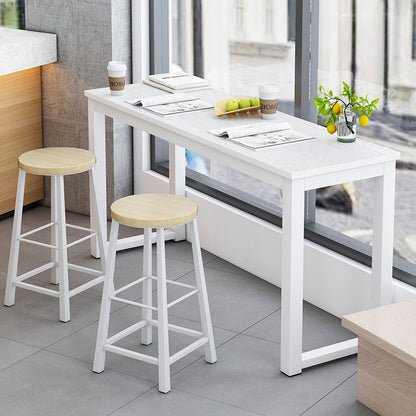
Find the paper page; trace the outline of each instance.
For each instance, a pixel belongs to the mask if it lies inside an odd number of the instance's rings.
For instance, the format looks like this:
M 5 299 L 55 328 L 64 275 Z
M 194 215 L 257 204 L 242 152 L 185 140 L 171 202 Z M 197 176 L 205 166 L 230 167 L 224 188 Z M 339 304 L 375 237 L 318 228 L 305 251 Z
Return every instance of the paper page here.
M 198 99 L 194 100 L 190 100 L 179 102 L 162 104 L 153 106 L 149 106 L 145 107 L 146 109 L 154 112 L 158 114 L 165 115 L 175 114 L 206 109 L 213 108 L 214 106 L 208 103 Z
M 290 129 L 282 131 L 277 131 L 253 135 L 232 139 L 233 142 L 243 145 L 250 148 L 254 149 L 278 145 L 313 139 L 315 138 L 311 136 L 307 136 L 300 134 L 300 133 Z
M 174 94 L 168 94 L 156 96 L 142 98 L 130 99 L 125 101 L 128 103 L 134 105 L 146 107 L 158 105 L 162 104 L 175 103 L 185 101 L 194 100 L 198 98 L 190 94 L 180 93 L 176 93 Z
M 264 122 L 250 125 L 230 127 L 226 127 L 221 129 L 211 130 L 208 132 L 217 136 L 231 139 L 239 137 L 248 136 L 256 134 L 264 133 L 289 129 L 290 127 L 289 123 L 268 123 Z

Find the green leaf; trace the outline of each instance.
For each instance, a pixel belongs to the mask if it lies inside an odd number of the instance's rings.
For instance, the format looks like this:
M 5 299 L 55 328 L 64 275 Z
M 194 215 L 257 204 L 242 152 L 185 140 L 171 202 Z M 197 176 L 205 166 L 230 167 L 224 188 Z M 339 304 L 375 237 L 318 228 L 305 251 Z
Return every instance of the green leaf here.
M 376 99 L 371 102 L 371 105 L 374 105 L 378 103 L 379 102 L 379 98 Z
M 333 91 L 331 90 L 329 90 L 329 96 L 333 97 L 331 96 L 333 96 Z
M 326 120 L 325 120 L 324 124 L 326 125 L 330 124 L 330 120 L 332 119 L 328 119 Z

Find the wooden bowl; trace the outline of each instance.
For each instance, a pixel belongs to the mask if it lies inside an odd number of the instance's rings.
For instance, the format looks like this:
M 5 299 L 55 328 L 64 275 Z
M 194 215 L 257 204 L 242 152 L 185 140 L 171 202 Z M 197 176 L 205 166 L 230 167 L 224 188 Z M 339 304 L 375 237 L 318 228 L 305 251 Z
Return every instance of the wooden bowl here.
M 226 103 L 230 100 L 240 101 L 241 99 L 245 99 L 249 97 L 226 97 L 217 102 L 214 109 L 214 114 L 218 117 L 226 116 L 229 118 L 236 118 L 238 113 L 239 116 L 246 117 L 249 113 L 253 115 L 258 115 L 259 113 L 260 106 L 256 106 L 248 107 L 231 111 L 226 112 Z

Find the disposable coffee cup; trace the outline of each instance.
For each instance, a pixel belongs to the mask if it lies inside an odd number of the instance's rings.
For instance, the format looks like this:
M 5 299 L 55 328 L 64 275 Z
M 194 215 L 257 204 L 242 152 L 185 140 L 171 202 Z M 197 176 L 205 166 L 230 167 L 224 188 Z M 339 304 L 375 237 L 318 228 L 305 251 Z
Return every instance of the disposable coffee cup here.
M 126 72 L 127 68 L 125 63 L 120 61 L 109 61 L 107 68 L 108 72 L 109 84 L 111 92 L 111 95 L 124 95 L 125 82 Z
M 277 100 L 279 89 L 277 84 L 268 82 L 262 82 L 259 86 L 260 110 L 262 119 L 276 119 L 277 104 Z

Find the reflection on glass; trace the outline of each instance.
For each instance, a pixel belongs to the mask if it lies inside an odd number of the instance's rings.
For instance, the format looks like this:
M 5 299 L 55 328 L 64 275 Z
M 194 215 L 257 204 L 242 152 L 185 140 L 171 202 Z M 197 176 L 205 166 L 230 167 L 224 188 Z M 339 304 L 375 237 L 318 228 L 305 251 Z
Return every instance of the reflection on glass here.
M 13 28 L 20 28 L 19 11 L 19 0 L 0 0 L 0 26 L 3 26 Z
M 412 49 L 414 50 L 416 25 L 414 0 L 399 0 L 395 2 L 380 0 L 337 2 L 330 0 L 320 0 L 318 83 L 339 92 L 343 81 L 354 84 L 357 95 L 369 95 L 372 99 L 380 97 L 379 111 L 371 116 L 369 124 L 365 127 L 357 126 L 357 137 L 400 151 L 401 157 L 397 164 L 396 181 L 395 254 L 416 264 L 416 61 Z M 322 190 L 317 197 L 317 222 L 365 242 L 371 244 L 372 234 L 372 196 L 373 181 L 367 180 Z
M 294 24 L 294 0 L 235 0 L 231 1 L 215 0 L 202 0 L 201 5 L 201 12 L 195 11 L 195 2 L 180 0 L 172 0 L 172 15 L 173 61 L 177 68 L 191 73 L 195 73 L 209 80 L 212 87 L 224 91 L 227 95 L 257 97 L 259 82 L 268 81 L 277 83 L 280 88 L 278 110 L 290 114 L 294 113 L 294 81 L 295 47 L 293 30 Z M 280 205 L 280 190 L 242 173 L 187 151 L 187 166 L 191 169 L 209 176 L 214 179 L 233 188 L 246 192 L 265 201 Z M 202 37 L 202 44 L 198 45 L 194 40 Z

